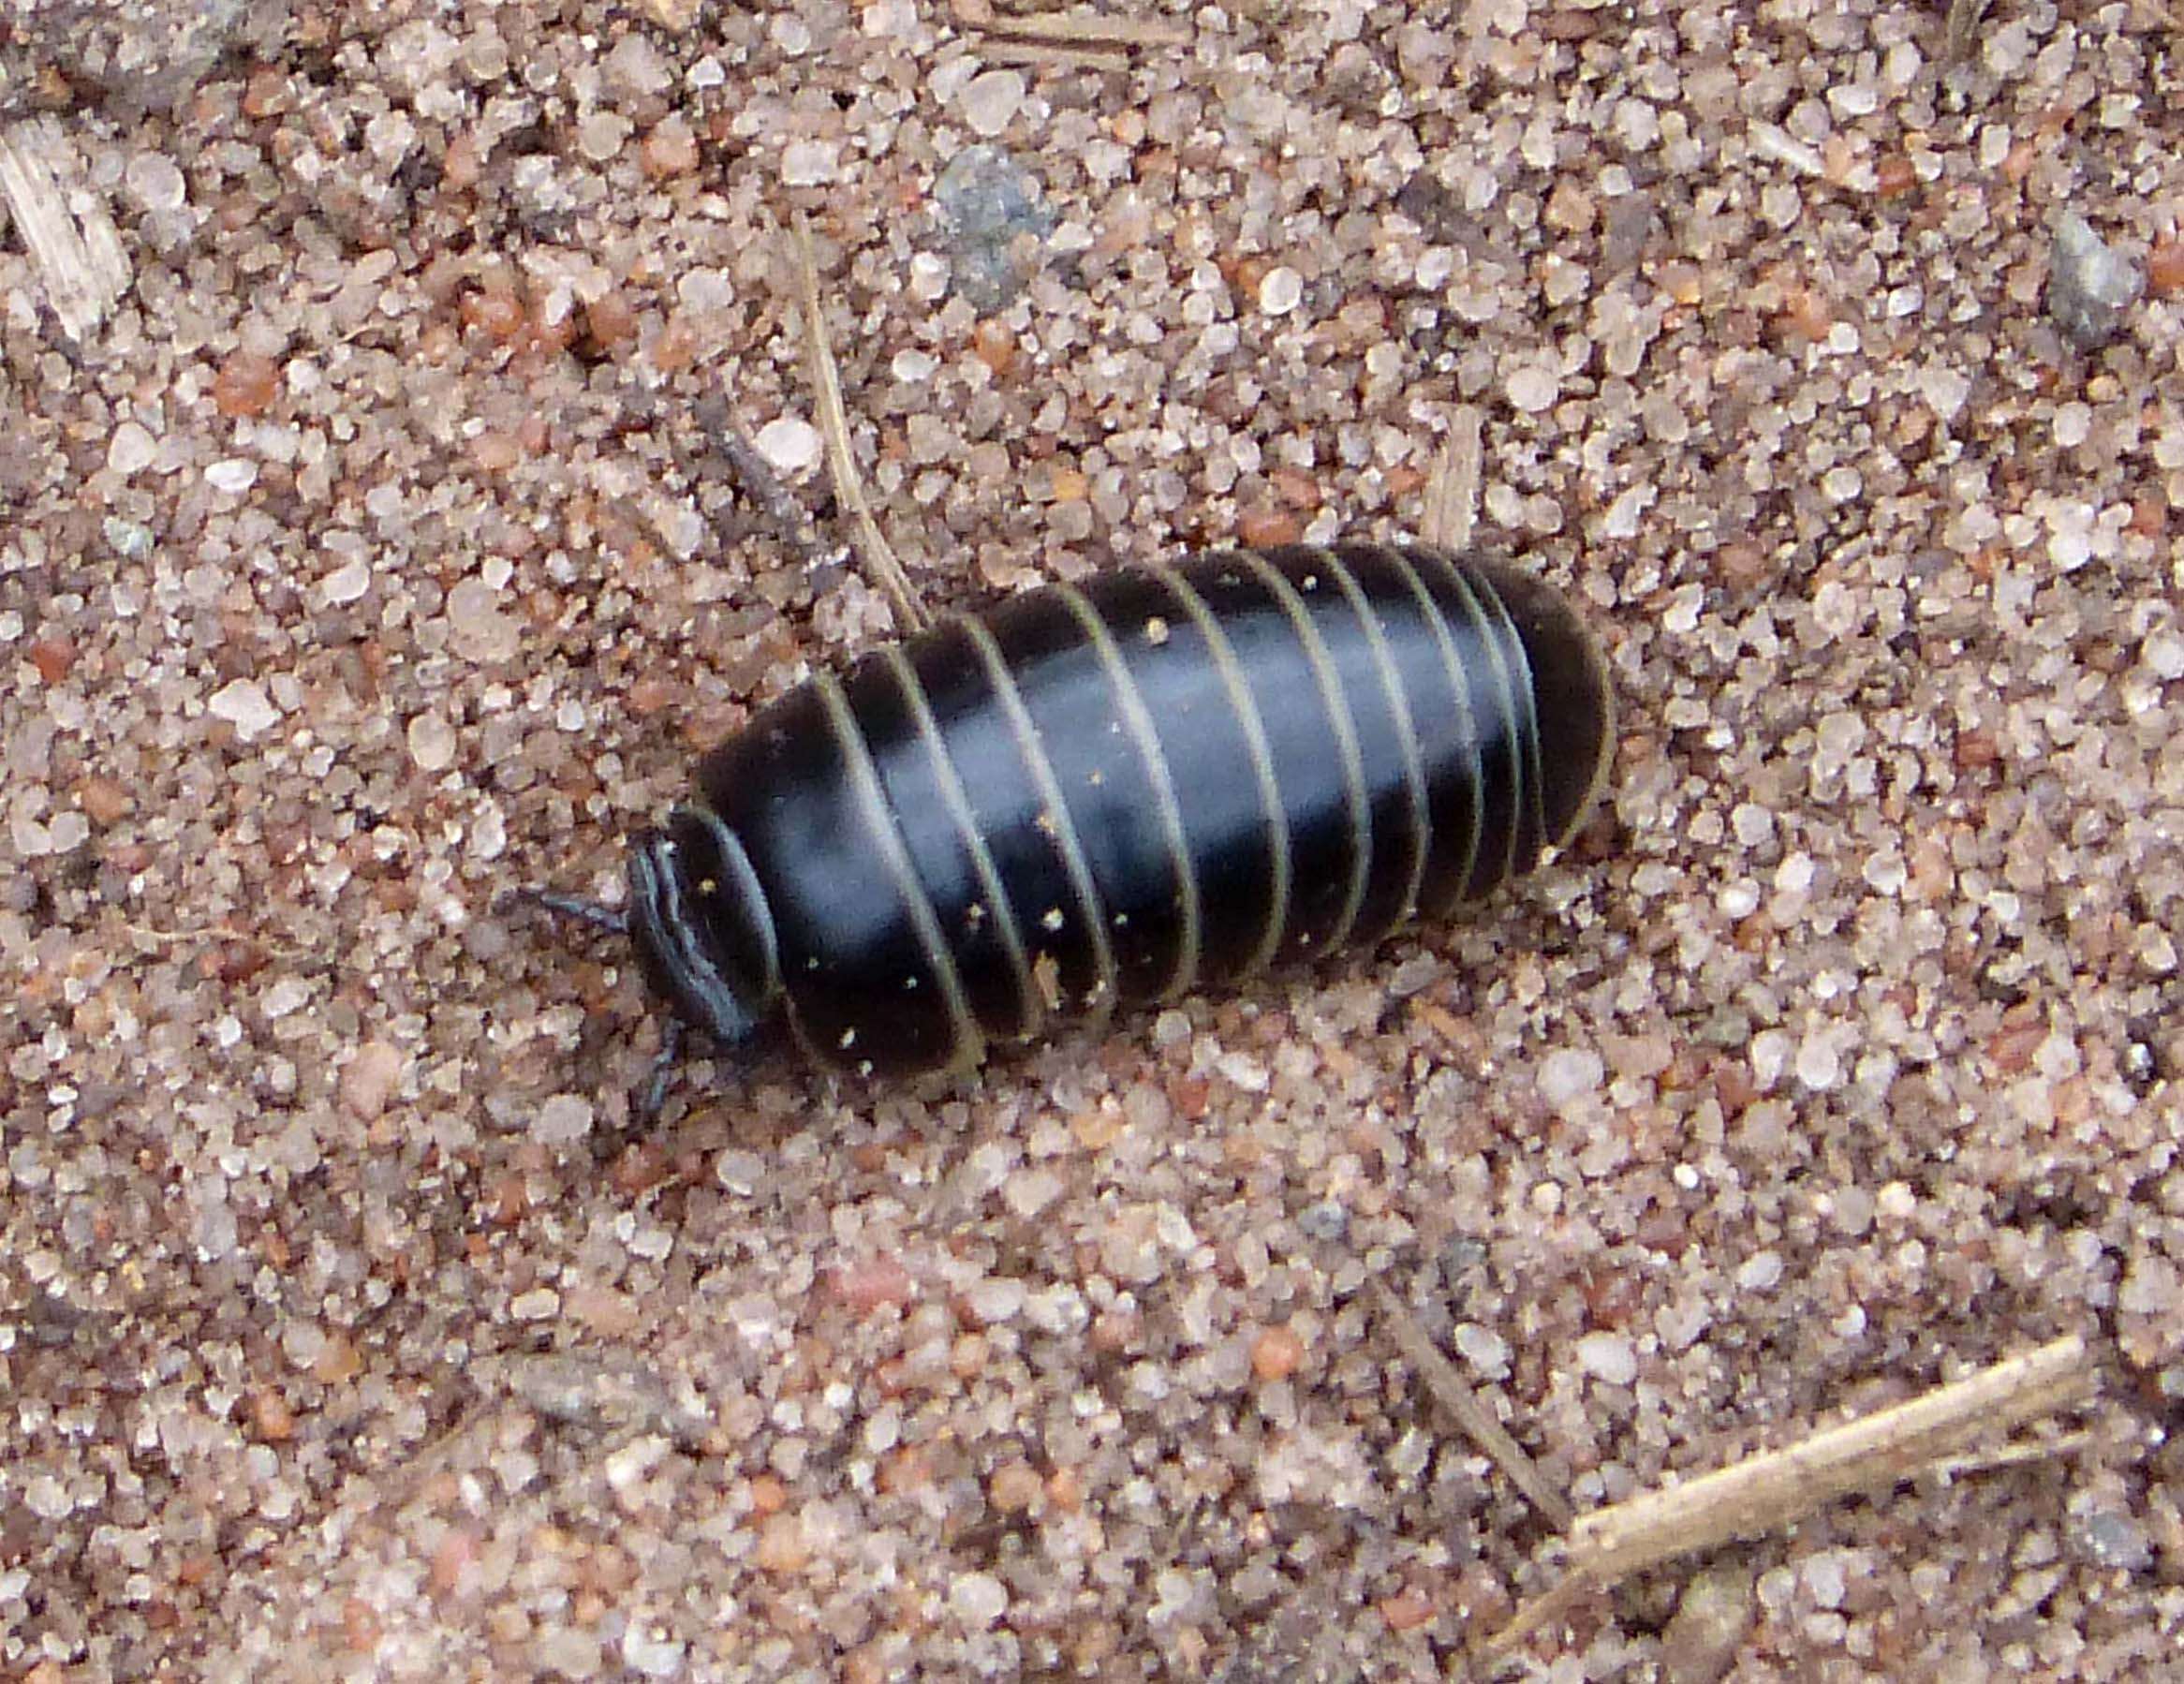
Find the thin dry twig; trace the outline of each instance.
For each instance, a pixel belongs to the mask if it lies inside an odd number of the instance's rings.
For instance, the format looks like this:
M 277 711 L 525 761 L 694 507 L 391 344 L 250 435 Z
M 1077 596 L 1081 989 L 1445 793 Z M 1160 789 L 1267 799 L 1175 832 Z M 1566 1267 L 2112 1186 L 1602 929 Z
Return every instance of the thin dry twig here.
M 2093 1443 L 2095 1435 L 2091 1431 L 2078 1430 L 2036 1442 L 2014 1442 L 1988 1451 L 1950 1457 L 1936 1462 L 1927 1471 L 1940 1481 L 1948 1482 L 2038 1461 L 2055 1460 L 2076 1453 Z
M 1421 539 L 1428 546 L 1460 553 L 1468 547 L 1474 531 L 1483 467 L 1483 415 L 1479 406 L 1464 405 L 1454 412 L 1446 442 L 1437 456 L 1425 490 L 1425 502 L 1420 524 Z
M 2082 1339 L 2072 1336 L 1865 1418 L 1818 1431 L 1782 1450 L 1756 1455 L 1712 1474 L 1584 1515 L 1571 1530 L 1572 1560 L 1605 1579 L 1618 1578 L 1676 1556 L 1779 1529 L 1844 1496 L 1886 1487 L 1921 1473 L 1992 1429 L 2005 1432 L 2080 1400 L 2094 1383 Z
M 1071 69 L 1113 69 L 1125 63 L 1125 56 L 1111 49 L 1069 47 L 1034 42 L 1013 41 L 996 37 L 981 44 L 979 56 L 997 66 L 1014 66 L 1052 70 Z
M 798 260 L 808 375 L 814 386 L 831 480 L 837 501 L 849 515 L 857 552 L 867 574 L 892 600 L 901 632 L 924 630 L 932 622 L 912 583 L 871 514 L 854 462 L 837 368 L 825 332 L 815 250 L 807 221 L 798 213 L 791 223 Z
M 1815 1431 L 1785 1449 L 1757 1455 L 1713 1473 L 1587 1514 L 1568 1528 L 1570 1572 L 1561 1583 L 1523 1609 L 1486 1645 L 1488 1653 L 1502 1653 L 1557 1616 L 1585 1592 L 1689 1554 L 1782 1529 L 1849 1495 L 1879 1491 L 1953 1464 L 1975 1440 L 1991 1432 L 2005 1433 L 2086 1399 L 2095 1385 L 2083 1339 L 2073 1335 L 1866 1417 Z M 2082 1438 L 2039 1445 L 2008 1447 L 2000 1454 L 2010 1460 L 2053 1457 Z
M 1990 0 L 1950 0 L 1945 17 L 1945 48 L 1947 62 L 1956 65 L 1969 62 L 1977 44 L 1980 27 L 1989 7 Z
M 226 942 L 257 949 L 280 959 L 302 966 L 324 963 L 324 955 L 243 930 L 223 925 L 195 926 L 168 930 L 124 920 L 120 926 L 135 938 L 156 945 L 170 946 L 199 942 Z
M 117 230 L 101 199 L 80 185 L 84 174 L 74 143 L 57 120 L 44 116 L 21 121 L 0 131 L 0 204 L 12 215 L 57 318 L 71 338 L 81 341 L 97 327 L 132 280 L 132 269 Z
M 1535 1632 L 1561 1619 L 1602 1584 L 1592 1573 L 1573 1568 L 1545 1592 L 1519 1607 L 1511 1620 L 1480 1647 L 1481 1658 L 1487 1659 L 1508 1654 Z
M 1130 19 L 1088 12 L 1026 13 L 998 11 L 986 0 L 956 0 L 952 9 L 957 23 L 988 38 L 981 46 L 986 56 L 1000 58 L 996 48 L 1010 47 L 1012 62 L 1110 65 L 1134 52 L 1188 46 L 1194 37 L 1188 25 L 1164 19 Z
M 1566 1499 L 1548 1484 L 1532 1461 L 1500 1424 L 1489 1407 L 1465 1381 L 1395 1294 L 1381 1283 L 1374 1282 L 1377 1306 L 1393 1337 L 1428 1389 L 1466 1436 L 1503 1471 L 1531 1503 L 1559 1529 L 1568 1530 L 1573 1523 L 1573 1513 Z

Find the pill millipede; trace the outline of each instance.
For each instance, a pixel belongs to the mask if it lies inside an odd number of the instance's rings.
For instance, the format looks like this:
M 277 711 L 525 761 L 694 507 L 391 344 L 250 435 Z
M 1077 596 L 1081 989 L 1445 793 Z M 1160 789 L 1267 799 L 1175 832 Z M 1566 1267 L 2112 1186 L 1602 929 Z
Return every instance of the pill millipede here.
M 702 758 L 694 799 L 631 842 L 627 911 L 538 890 L 529 898 L 628 936 L 647 982 L 676 1012 L 646 1109 L 656 1109 L 684 1022 L 733 1056 L 784 1030 L 817 1064 L 889 1078 L 975 1065 L 989 1050 L 1380 940 L 1415 918 L 1439 920 L 1484 898 L 1576 834 L 1605 781 L 1613 746 L 1613 695 L 1599 648 L 1566 598 L 1511 561 L 1423 547 L 1348 543 L 1222 551 L 1035 588 L 812 675 Z

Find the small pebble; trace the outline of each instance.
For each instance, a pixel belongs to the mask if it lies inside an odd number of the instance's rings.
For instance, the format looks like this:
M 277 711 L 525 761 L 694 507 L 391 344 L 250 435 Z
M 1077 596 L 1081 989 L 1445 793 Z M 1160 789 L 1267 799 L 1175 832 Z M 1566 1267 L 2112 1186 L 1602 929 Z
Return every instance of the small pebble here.
M 839 146 L 835 142 L 812 140 L 790 141 L 781 152 L 781 172 L 784 185 L 792 187 L 812 186 L 833 182 L 837 176 Z
M 445 770 L 454 760 L 457 740 L 454 731 L 439 714 L 427 712 L 418 715 L 410 721 L 406 735 L 411 757 L 421 770 L 431 772 Z
M 1835 1035 L 1825 1027 L 1817 1027 L 1800 1042 L 1794 1066 L 1797 1078 L 1806 1086 L 1816 1091 L 1826 1091 L 1835 1087 L 1841 1079 L 1841 1061 Z
M 809 1562 L 812 1555 L 801 1514 L 786 1511 L 773 1515 L 763 1524 L 753 1559 L 762 1571 L 778 1573 L 800 1573 Z
M 125 421 L 116 428 L 110 441 L 108 454 L 108 466 L 112 472 L 125 477 L 140 472 L 153 465 L 157 456 L 157 443 L 146 428 L 134 421 Z
M 370 586 L 372 575 L 369 564 L 360 556 L 344 564 L 322 581 L 320 588 L 324 599 L 331 605 L 345 605 L 360 599 Z
M 665 93 L 672 84 L 672 71 L 649 35 L 640 30 L 632 30 L 621 38 L 607 55 L 602 66 L 605 85 L 616 97 L 627 99 Z
M 933 196 L 947 244 L 947 269 L 967 303 L 983 315 L 998 309 L 1022 291 L 1040 255 L 1038 247 L 1054 229 L 1055 218 L 1041 199 L 1039 179 L 1009 151 L 995 145 L 968 146 L 951 160 L 935 184 Z
M 973 78 L 964 86 L 959 99 L 965 121 L 974 133 L 984 140 L 995 140 L 1005 130 L 1021 107 L 1026 93 L 1026 82 L 1021 72 L 1005 69 L 986 72 Z
M 52 1476 L 40 1474 L 26 1482 L 23 1493 L 24 1507 L 36 1517 L 51 1524 L 66 1519 L 73 1511 L 76 1505 L 67 1486 Z
M 633 1624 L 625 1630 L 622 1641 L 622 1656 L 627 1664 L 638 1675 L 650 1678 L 672 1678 L 684 1674 L 686 1667 L 687 1645 L 641 1624 Z
M 964 1304 L 975 1324 L 990 1326 L 1011 1321 L 1023 1312 L 1027 1293 L 1022 1281 L 1007 1278 L 989 1278 L 970 1286 L 962 1296 Z
M 2051 247 L 2047 308 L 2071 342 L 2082 352 L 2095 351 L 2116 335 L 2126 314 L 2144 290 L 2144 275 L 2136 263 L 2102 241 L 2086 219 L 2071 211 L 2058 222 Z
M 1028 1462 L 1017 1459 L 1004 1465 L 994 1472 L 989 1482 L 988 1496 L 994 1506 L 1003 1514 L 1019 1514 L 1033 1510 L 1045 1495 L 1045 1481 Z
M 768 423 L 759 431 L 753 442 L 760 452 L 776 472 L 786 475 L 799 474 L 816 465 L 821 452 L 822 439 L 818 429 L 801 417 L 781 417 Z
M 1296 1372 L 1303 1363 L 1305 1348 L 1302 1338 L 1289 1326 L 1268 1328 L 1260 1334 L 1252 1348 L 1252 1366 L 1255 1377 L 1263 1381 L 1287 1380 Z
M 148 527 L 140 523 L 110 517 L 101 523 L 101 533 L 116 554 L 127 559 L 140 559 L 151 553 L 154 543 L 153 535 Z
M 1563 1111 L 1596 1093 L 1604 1080 L 1605 1063 L 1599 1053 L 1590 1049 L 1559 1048 L 1548 1054 L 1541 1062 L 1537 1082 L 1542 1098 L 1552 1107 Z
M 1488 1379 L 1501 1378 L 1508 1371 L 1513 1351 L 1508 1341 L 1493 1330 L 1475 1323 L 1466 1322 L 1457 1324 L 1453 1335 L 1453 1342 L 1456 1350 L 1474 1369 Z
M 1294 267 L 1280 265 L 1269 270 L 1261 281 L 1258 297 L 1262 313 L 1274 317 L 1285 316 L 1296 309 L 1303 297 L 1303 278 Z
M 899 1258 L 892 1256 L 862 1258 L 834 1271 L 832 1283 L 835 1295 L 857 1314 L 865 1315 L 909 1303 L 916 1295 L 916 1282 Z
M 1064 1186 L 1061 1177 L 1050 1169 L 1034 1168 L 1017 1172 L 1010 1175 L 1001 1189 L 1002 1197 L 1011 1212 L 1020 1219 L 1036 1216 L 1061 1195 Z
M 261 734 L 278 723 L 281 715 L 268 699 L 262 687 L 254 681 L 239 679 L 226 685 L 210 698 L 207 707 L 214 716 L 234 725 L 239 735 L 247 741 Z
M 136 810 L 136 799 L 126 786 L 117 780 L 96 775 L 86 776 L 77 788 L 77 796 L 86 815 L 98 824 L 112 824 Z
M 238 495 L 249 490 L 257 480 L 258 471 L 257 464 L 246 459 L 229 458 L 213 464 L 205 471 L 206 480 L 213 488 L 225 494 Z
M 576 138 L 579 152 L 592 162 L 604 163 L 618 155 L 631 130 L 628 121 L 618 113 L 607 111 L 594 111 L 586 115 L 579 125 Z
M 1505 387 L 1510 403 L 1520 412 L 1530 414 L 1541 413 L 1552 407 L 1559 392 L 1559 382 L 1553 371 L 1537 363 L 1527 362 L 1519 365 L 1508 377 Z
M 2130 1512 L 2104 1508 L 2087 1514 L 2079 1524 L 2079 1539 L 2089 1555 L 2106 1566 L 2127 1573 L 2143 1573 L 2151 1563 L 2153 1556 L 2146 1528 Z
M 1007 1589 L 998 1578 L 983 1572 L 960 1574 L 950 1588 L 950 1603 L 957 1617 L 967 1625 L 976 1629 L 982 1629 L 995 1623 L 1007 1612 L 1010 1600 Z
M 131 158 L 125 170 L 125 178 L 129 194 L 140 209 L 150 212 L 171 212 L 179 209 L 185 203 L 187 184 L 182 170 L 168 155 L 153 153 L 139 153 Z
M 1779 1284 L 1785 1270 L 1779 1253 L 1769 1250 L 1755 1254 L 1738 1267 L 1735 1276 L 1736 1287 L 1745 1292 L 1766 1292 Z
M 260 1001 L 261 1010 L 269 1020 L 277 1020 L 291 1014 L 307 1004 L 311 997 L 311 985 L 301 978 L 288 977 L 277 980 L 266 991 Z
M 1637 1377 L 1637 1359 L 1633 1343 L 1626 1336 L 1605 1333 L 1592 1333 L 1577 1339 L 1575 1350 L 1580 1366 L 1595 1377 L 1615 1385 L 1630 1385 Z
M 341 1071 L 339 1089 L 343 1106 L 362 1120 L 372 1121 L 382 1114 L 396 1091 L 405 1065 L 398 1048 L 382 1040 L 365 1042 Z
M 1688 1583 L 1661 1638 L 1661 1669 L 1669 1684 L 1717 1684 L 1729 1674 L 1757 1609 L 1751 1570 L 1734 1561 L 1703 1568 Z
M 2184 676 L 2184 636 L 2174 630 L 2163 630 L 2148 636 L 2141 648 L 2140 657 L 2149 672 L 2165 683 Z
M 549 1098 L 540 1105 L 533 1120 L 530 1135 L 539 1145 L 553 1147 L 573 1145 L 586 1137 L 594 1125 L 594 1106 L 588 1097 L 564 1092 Z
M 448 594 L 448 615 L 453 646 L 465 657 L 484 664 L 512 658 L 521 644 L 518 624 L 500 609 L 500 593 L 480 580 L 468 579 L 459 582 Z

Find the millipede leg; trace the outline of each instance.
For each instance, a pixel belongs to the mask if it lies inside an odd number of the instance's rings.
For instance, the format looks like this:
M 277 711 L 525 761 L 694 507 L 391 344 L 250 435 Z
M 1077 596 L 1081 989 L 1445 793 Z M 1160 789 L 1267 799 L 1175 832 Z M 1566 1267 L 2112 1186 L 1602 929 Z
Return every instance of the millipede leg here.
M 665 1019 L 660 1048 L 656 1057 L 650 1076 L 639 1101 L 638 1120 L 647 1125 L 655 1121 L 662 1109 L 671 1079 L 681 1057 L 686 1027 L 680 1017 L 670 1012 Z
M 778 477 L 759 450 L 733 421 L 726 402 L 715 397 L 698 405 L 697 415 L 738 487 L 771 525 L 779 540 L 798 556 L 807 569 L 844 565 L 849 560 L 850 547 L 846 543 L 828 544 L 819 537 L 814 518 Z
M 557 915 L 577 920 L 617 936 L 628 935 L 628 916 L 622 910 L 602 903 L 549 890 L 526 886 L 512 891 L 500 898 L 495 907 L 522 904 L 535 905 Z
M 628 914 L 618 908 L 582 897 L 528 886 L 510 891 L 496 903 L 496 908 L 515 904 L 535 905 L 559 916 L 572 919 L 625 938 L 629 930 Z M 671 1077 L 682 1055 L 686 1027 L 682 1018 L 671 1012 L 665 1015 L 660 1046 L 644 1086 L 637 1100 L 637 1119 L 648 1125 L 658 1118 Z

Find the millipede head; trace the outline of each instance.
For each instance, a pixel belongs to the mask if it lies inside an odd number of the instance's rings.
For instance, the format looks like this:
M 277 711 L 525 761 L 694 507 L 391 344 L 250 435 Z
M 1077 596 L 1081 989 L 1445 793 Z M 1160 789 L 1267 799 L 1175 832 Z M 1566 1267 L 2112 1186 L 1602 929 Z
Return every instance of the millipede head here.
M 780 1003 L 781 986 L 773 922 L 765 895 L 742 845 L 717 817 L 701 807 L 684 807 L 671 813 L 664 828 L 644 832 L 633 841 L 629 861 L 628 931 L 647 981 L 692 1027 L 703 1030 L 724 1048 L 737 1047 L 754 1040 Z

